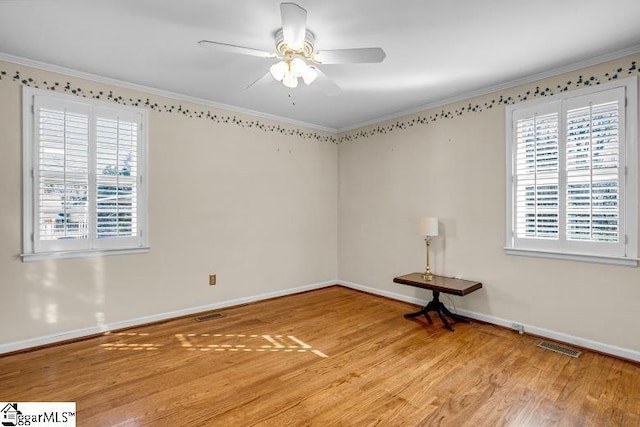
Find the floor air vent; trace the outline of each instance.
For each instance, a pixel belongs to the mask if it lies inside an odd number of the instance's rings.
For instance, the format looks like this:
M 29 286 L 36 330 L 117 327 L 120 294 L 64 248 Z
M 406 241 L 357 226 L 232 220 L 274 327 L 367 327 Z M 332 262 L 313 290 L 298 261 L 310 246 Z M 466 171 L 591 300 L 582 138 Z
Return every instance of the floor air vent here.
M 581 351 L 580 351 L 551 342 L 543 341 L 536 346 L 538 347 L 549 350 L 566 355 L 572 357 L 577 358 L 581 355 Z
M 224 314 L 220 313 L 212 313 L 210 314 L 209 314 L 201 316 L 195 318 L 195 320 L 199 322 L 211 320 L 219 318 L 224 317 Z

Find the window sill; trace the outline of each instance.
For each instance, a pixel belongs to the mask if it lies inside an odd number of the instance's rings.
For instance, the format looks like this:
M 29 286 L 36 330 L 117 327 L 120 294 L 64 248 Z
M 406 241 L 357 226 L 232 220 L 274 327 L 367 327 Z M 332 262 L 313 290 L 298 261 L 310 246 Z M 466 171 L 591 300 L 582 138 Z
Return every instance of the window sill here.
M 603 256 L 596 255 L 576 254 L 557 252 L 514 248 L 504 247 L 505 253 L 509 255 L 522 256 L 573 261 L 608 264 L 624 266 L 637 267 L 639 258 L 625 257 Z
M 128 254 L 149 253 L 150 247 L 141 247 L 122 249 L 101 249 L 93 250 L 71 251 L 48 252 L 28 254 L 21 254 L 22 262 L 30 262 L 48 260 L 66 259 L 75 258 L 81 258 L 98 257 L 116 255 Z

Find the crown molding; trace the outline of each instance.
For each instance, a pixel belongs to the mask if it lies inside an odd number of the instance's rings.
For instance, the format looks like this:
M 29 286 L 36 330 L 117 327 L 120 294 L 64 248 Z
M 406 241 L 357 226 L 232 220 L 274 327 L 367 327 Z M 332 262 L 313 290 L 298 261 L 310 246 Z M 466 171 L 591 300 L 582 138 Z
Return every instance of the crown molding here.
M 416 107 L 376 118 L 337 129 L 337 133 L 344 133 L 390 120 L 424 111 L 461 101 L 520 86 L 578 70 L 639 53 L 640 53 L 640 43 L 628 48 L 616 51 L 546 71 L 472 91 L 463 93 L 452 97 L 446 98 Z
M 52 64 L 12 55 L 0 52 L 0 60 L 46 71 L 62 74 L 103 84 L 111 85 L 131 90 L 139 91 L 155 95 L 193 103 L 215 108 L 275 121 L 295 126 L 303 127 L 335 134 L 339 131 L 335 128 L 331 128 L 274 115 L 221 103 L 214 102 L 209 100 L 168 91 L 152 87 L 133 83 L 85 72 L 80 71 Z

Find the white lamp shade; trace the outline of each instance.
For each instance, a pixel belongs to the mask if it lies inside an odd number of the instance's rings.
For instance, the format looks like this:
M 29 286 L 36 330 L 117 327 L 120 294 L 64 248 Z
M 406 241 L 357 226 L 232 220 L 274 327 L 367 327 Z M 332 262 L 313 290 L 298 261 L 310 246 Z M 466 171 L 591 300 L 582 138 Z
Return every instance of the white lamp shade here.
M 439 234 L 438 221 L 438 217 L 421 217 L 419 225 L 419 235 L 425 237 L 431 237 L 438 236 Z

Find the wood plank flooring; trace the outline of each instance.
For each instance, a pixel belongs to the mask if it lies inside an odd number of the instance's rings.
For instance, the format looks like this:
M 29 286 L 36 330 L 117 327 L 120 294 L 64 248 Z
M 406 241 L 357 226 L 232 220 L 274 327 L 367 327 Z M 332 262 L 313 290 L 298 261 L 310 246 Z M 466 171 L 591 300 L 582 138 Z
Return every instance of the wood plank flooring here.
M 536 347 L 539 339 L 482 323 L 456 324 L 454 333 L 440 325 L 402 318 L 415 306 L 335 286 L 324 289 L 222 310 L 226 317 L 203 322 L 188 317 L 63 345 L 0 358 L 0 401 L 75 401 L 78 426 L 476 426 L 640 426 L 640 365 L 585 351 L 578 360 Z

